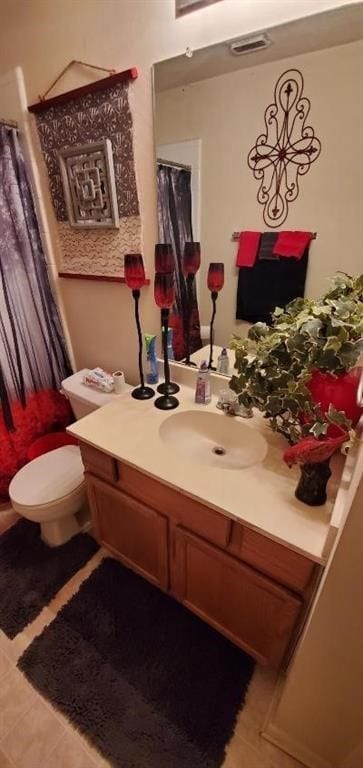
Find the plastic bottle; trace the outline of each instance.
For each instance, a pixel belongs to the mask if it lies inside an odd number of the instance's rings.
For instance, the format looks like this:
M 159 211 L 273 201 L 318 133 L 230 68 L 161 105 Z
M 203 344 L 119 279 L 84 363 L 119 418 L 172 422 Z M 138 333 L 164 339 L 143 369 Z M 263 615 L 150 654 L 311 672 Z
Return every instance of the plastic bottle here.
M 195 402 L 201 404 L 208 404 L 211 400 L 210 373 L 208 366 L 207 361 L 202 361 L 199 371 L 196 384 L 195 397 Z
M 168 360 L 174 360 L 173 339 L 173 330 L 172 328 L 168 328 L 167 337 L 167 354 Z
M 220 355 L 219 356 L 217 362 L 217 372 L 223 374 L 228 374 L 229 372 L 229 360 L 226 348 L 223 348 Z
M 149 334 L 145 334 L 145 338 L 147 357 L 147 364 L 146 379 L 148 384 L 157 384 L 159 379 L 157 358 L 156 357 L 156 336 Z

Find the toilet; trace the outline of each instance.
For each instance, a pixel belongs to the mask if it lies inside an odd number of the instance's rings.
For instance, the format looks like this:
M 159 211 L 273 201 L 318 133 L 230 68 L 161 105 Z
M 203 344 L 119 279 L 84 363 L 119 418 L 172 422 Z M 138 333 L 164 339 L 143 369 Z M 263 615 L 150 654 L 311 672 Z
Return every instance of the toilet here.
M 18 471 L 10 484 L 9 493 L 12 505 L 15 511 L 26 519 L 40 523 L 42 541 L 52 547 L 62 545 L 81 530 L 75 515 L 81 510 L 86 501 L 86 490 L 83 465 L 79 446 L 67 445 L 46 453 L 31 461 Z M 123 396 L 123 394 L 105 393 L 87 387 L 82 380 L 88 369 L 83 369 L 62 381 L 62 391 L 69 400 L 77 420 L 108 403 Z M 125 392 L 131 389 L 130 385 L 125 384 Z

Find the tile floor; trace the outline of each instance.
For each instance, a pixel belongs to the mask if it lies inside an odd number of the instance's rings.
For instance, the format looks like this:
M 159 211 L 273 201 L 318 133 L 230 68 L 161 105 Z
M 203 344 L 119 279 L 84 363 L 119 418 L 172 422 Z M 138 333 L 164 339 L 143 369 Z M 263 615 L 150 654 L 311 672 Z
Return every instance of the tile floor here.
M 101 768 L 106 768 L 109 764 L 70 724 L 51 704 L 34 690 L 16 667 L 16 662 L 23 651 L 30 643 L 54 617 L 58 611 L 78 589 L 82 582 L 100 562 L 104 554 L 100 550 L 59 592 L 33 623 L 11 641 L 0 629 L 0 768 Z M 234 735 L 228 747 L 223 768 L 302 768 L 302 765 L 260 737 L 259 733 L 269 706 L 276 681 L 275 673 L 257 667 L 248 692 L 246 704 L 238 719 Z M 0 532 L 14 521 L 9 513 L 6 522 L 3 509 L 0 513 Z

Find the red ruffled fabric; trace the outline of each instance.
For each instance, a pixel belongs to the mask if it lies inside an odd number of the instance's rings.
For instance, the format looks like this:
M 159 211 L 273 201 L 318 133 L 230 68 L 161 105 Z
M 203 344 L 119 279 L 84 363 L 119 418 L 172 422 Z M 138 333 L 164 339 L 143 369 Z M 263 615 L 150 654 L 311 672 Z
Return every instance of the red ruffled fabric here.
M 34 440 L 27 451 L 27 457 L 29 461 L 39 457 L 46 453 L 68 445 L 77 446 L 79 445 L 79 441 L 64 430 L 49 433 Z
M 53 431 L 63 429 L 74 420 L 71 408 L 67 399 L 56 390 L 43 390 L 28 397 L 25 410 L 18 401 L 12 404 L 13 417 L 16 430 L 10 433 L 6 429 L 0 407 L 0 502 L 8 499 L 8 490 L 11 480 L 16 473 L 28 460 L 27 453 L 30 446 L 35 439 Z

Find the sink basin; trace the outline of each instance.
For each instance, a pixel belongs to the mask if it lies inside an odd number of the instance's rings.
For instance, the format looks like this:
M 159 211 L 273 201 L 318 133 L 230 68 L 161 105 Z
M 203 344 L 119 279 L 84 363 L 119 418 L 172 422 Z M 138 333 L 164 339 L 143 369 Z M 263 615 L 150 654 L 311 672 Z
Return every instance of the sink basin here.
M 267 452 L 267 442 L 258 432 L 235 417 L 233 417 L 206 412 L 189 410 L 170 415 L 160 426 L 160 435 L 162 440 L 186 462 L 224 469 L 240 469 L 251 466 L 263 460 Z

